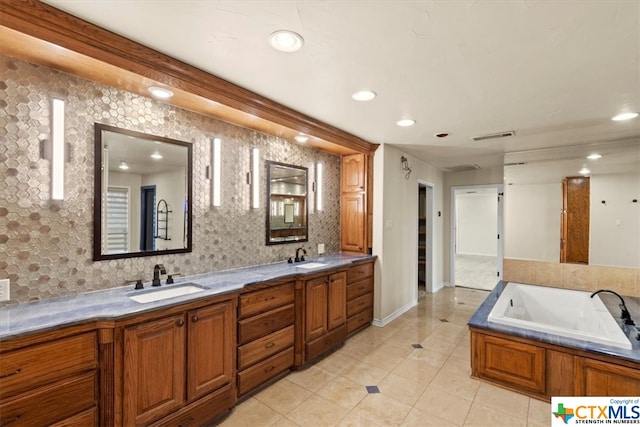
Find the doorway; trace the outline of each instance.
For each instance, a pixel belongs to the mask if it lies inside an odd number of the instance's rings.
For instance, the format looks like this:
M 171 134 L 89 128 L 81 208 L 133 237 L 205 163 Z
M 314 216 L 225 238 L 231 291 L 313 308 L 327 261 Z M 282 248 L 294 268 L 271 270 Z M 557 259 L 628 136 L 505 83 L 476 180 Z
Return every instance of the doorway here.
M 141 208 L 140 237 L 140 251 L 151 251 L 155 250 L 155 209 L 156 189 L 155 185 L 141 186 Z
M 493 289 L 502 276 L 502 185 L 488 185 L 486 186 L 456 187 L 452 188 L 452 223 L 451 260 L 451 283 L 455 286 L 486 290 Z
M 426 294 L 433 292 L 433 185 L 418 180 L 418 225 L 417 268 L 417 290 L 418 298 Z

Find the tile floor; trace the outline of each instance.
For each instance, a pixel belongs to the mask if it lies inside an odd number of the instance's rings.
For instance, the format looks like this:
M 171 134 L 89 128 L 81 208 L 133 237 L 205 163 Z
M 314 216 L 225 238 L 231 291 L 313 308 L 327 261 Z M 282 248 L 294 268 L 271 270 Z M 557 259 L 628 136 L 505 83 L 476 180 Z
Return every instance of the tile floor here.
M 550 404 L 526 397 L 470 378 L 469 347 L 469 334 L 466 323 L 488 292 L 461 288 L 445 288 L 437 293 L 421 296 L 417 306 L 383 328 L 371 326 L 348 340 L 343 347 L 305 370 L 292 373 L 239 405 L 220 424 L 225 427 L 294 426 L 490 426 L 548 426 L 550 422 Z M 368 393 L 366 386 L 377 386 L 380 393 Z M 420 344 L 423 348 L 415 348 L 413 344 Z
M 488 290 L 492 290 L 499 280 L 497 276 L 497 256 L 462 255 L 455 255 L 455 282 L 457 286 Z

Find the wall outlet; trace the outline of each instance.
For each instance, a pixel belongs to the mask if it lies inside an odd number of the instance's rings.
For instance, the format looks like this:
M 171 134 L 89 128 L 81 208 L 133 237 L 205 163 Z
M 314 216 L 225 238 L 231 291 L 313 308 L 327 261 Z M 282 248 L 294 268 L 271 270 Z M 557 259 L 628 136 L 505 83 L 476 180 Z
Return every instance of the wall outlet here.
M 324 254 L 325 250 L 325 244 L 321 243 L 322 244 L 318 244 L 317 249 L 318 255 Z
M 0 279 L 0 301 L 6 301 L 10 300 L 10 280 L 8 279 Z

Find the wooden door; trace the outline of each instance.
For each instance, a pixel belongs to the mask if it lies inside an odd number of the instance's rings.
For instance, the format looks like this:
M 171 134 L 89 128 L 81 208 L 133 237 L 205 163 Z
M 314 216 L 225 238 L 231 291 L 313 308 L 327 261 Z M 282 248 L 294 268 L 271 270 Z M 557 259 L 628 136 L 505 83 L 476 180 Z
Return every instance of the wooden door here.
M 343 193 L 341 199 L 341 247 L 343 251 L 358 252 L 363 253 L 365 244 L 365 229 L 364 225 L 365 217 L 365 195 L 357 193 Z
M 590 182 L 589 177 L 568 177 L 563 180 L 563 204 L 561 234 L 561 262 L 572 263 L 588 264 L 589 258 L 589 232 L 590 210 Z
M 640 396 L 640 370 L 627 367 L 621 366 L 581 357 L 576 357 L 575 366 L 575 385 L 574 396 Z
M 322 278 L 312 279 L 306 283 L 305 312 L 305 342 L 322 336 L 327 332 L 328 328 L 327 320 L 328 294 L 328 277 L 320 277 Z
M 344 324 L 345 324 L 347 315 L 346 310 L 346 296 L 347 276 L 345 272 L 329 275 L 328 292 L 328 306 L 327 310 L 328 314 L 328 330 L 332 330 Z
M 129 426 L 145 425 L 166 415 L 179 408 L 185 400 L 185 344 L 186 332 L 184 315 L 180 314 L 124 329 L 124 425 Z
M 342 180 L 341 185 L 342 192 L 361 192 L 365 191 L 366 180 L 365 155 L 361 153 L 342 156 L 341 177 Z
M 233 304 L 229 301 L 188 312 L 187 380 L 187 397 L 190 402 L 229 383 L 233 379 L 234 369 L 233 349 L 235 348 L 235 343 L 233 338 L 235 334 L 235 325 L 233 321 Z

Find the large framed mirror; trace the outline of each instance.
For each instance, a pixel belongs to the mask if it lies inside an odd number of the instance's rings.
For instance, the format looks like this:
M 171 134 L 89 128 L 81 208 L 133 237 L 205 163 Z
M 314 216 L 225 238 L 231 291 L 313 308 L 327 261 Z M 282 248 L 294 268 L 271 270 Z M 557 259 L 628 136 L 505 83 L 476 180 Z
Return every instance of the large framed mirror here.
M 551 262 L 572 263 L 617 267 L 640 268 L 640 150 L 640 137 L 626 140 L 505 154 L 505 258 Z M 580 257 L 565 256 L 562 251 L 573 250 L 580 246 Z
M 185 142 L 96 123 L 94 127 L 95 133 L 94 240 L 94 260 L 103 260 L 191 252 L 192 246 L 192 144 Z
M 308 168 L 271 161 L 267 161 L 267 189 L 266 244 L 269 245 L 308 241 L 308 213 L 307 198 Z

